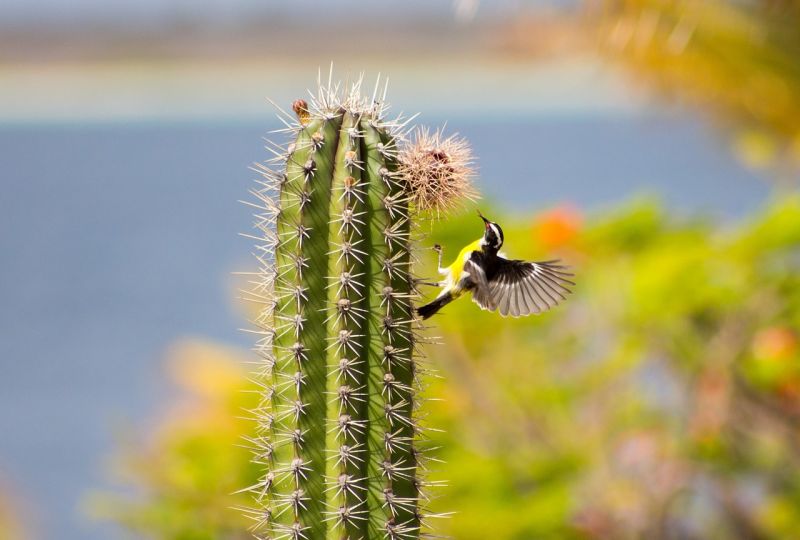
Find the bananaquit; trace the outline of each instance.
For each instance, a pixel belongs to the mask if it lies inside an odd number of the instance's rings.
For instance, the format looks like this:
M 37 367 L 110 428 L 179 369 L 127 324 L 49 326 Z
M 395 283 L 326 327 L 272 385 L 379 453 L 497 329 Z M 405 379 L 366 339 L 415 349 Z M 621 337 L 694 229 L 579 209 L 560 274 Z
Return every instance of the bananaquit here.
M 503 316 L 517 317 L 540 313 L 554 307 L 570 292 L 567 285 L 575 285 L 569 278 L 573 275 L 557 260 L 534 262 L 507 259 L 498 253 L 504 242 L 503 231 L 499 225 L 487 219 L 478 211 L 485 228 L 483 236 L 463 248 L 454 262 L 446 268 L 442 268 L 442 248 L 438 245 L 433 247 L 438 253 L 438 272 L 445 278 L 439 285 L 442 289 L 439 295 L 431 302 L 418 308 L 417 313 L 425 320 L 449 303 L 466 293 L 472 293 L 472 300 L 485 310 L 498 311 Z

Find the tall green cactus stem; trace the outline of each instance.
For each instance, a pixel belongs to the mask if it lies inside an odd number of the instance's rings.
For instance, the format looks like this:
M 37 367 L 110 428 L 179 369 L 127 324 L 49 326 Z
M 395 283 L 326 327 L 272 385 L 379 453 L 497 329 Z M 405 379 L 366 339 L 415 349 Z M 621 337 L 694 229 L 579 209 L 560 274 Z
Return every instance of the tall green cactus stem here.
M 398 175 L 397 124 L 383 119 L 381 105 L 361 99 L 354 90 L 343 102 L 327 89 L 310 106 L 300 100 L 293 106 L 300 121 L 289 126 L 296 140 L 272 162 L 285 163 L 285 172 L 263 168 L 264 188 L 256 193 L 260 200 L 257 225 L 263 233 L 262 280 L 256 291 L 265 305 L 257 321 L 264 336 L 257 348 L 266 361 L 257 381 L 264 390 L 257 412 L 258 434 L 249 440 L 258 463 L 266 468 L 261 480 L 251 488 L 259 507 L 253 512 L 255 537 L 267 539 L 354 540 L 419 538 L 421 526 L 419 456 L 414 444 L 418 429 L 414 421 L 416 372 L 415 353 L 414 281 L 411 276 L 413 218 L 403 178 Z

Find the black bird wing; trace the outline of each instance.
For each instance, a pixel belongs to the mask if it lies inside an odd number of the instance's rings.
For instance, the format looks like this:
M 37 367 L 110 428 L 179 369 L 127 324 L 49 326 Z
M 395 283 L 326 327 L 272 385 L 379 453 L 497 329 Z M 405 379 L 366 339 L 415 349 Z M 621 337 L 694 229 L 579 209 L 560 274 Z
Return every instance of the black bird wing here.
M 480 307 L 491 311 L 498 310 L 501 315 L 515 317 L 541 313 L 555 306 L 571 292 L 567 286 L 575 284 L 567 278 L 573 277 L 557 260 L 537 262 L 529 262 L 498 257 L 492 263 L 490 268 L 483 269 L 472 259 L 464 265 L 474 283 L 473 299 Z

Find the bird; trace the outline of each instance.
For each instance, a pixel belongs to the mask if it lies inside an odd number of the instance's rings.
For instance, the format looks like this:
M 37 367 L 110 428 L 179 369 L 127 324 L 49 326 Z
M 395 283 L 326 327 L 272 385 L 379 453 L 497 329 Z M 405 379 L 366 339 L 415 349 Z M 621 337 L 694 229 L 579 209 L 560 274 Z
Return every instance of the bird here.
M 438 284 L 441 288 L 440 294 L 429 303 L 418 308 L 417 313 L 424 320 L 435 314 L 445 306 L 466 293 L 471 293 L 473 301 L 484 310 L 498 311 L 501 316 L 518 317 L 541 313 L 555 306 L 572 291 L 568 287 L 576 284 L 569 279 L 574 275 L 558 260 L 531 262 L 507 259 L 500 251 L 504 242 L 504 234 L 500 225 L 489 220 L 478 209 L 478 214 L 484 223 L 484 233 L 481 238 L 465 246 L 450 266 L 442 268 L 443 249 L 438 244 L 433 247 L 438 254 L 438 272 L 445 278 Z

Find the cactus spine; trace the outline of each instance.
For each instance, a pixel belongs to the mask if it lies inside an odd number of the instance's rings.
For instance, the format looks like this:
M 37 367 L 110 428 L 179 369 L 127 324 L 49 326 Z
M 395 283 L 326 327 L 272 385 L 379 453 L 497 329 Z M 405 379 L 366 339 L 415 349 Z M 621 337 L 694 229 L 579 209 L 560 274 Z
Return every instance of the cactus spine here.
M 257 225 L 262 233 L 262 278 L 255 292 L 265 305 L 257 322 L 264 337 L 257 347 L 265 362 L 257 381 L 263 389 L 263 398 L 256 412 L 259 432 L 250 441 L 257 462 L 265 468 L 264 476 L 251 489 L 259 507 L 251 513 L 257 538 L 362 540 L 419 538 L 421 526 L 420 457 L 414 441 L 418 430 L 414 420 L 416 376 L 415 353 L 414 281 L 411 275 L 411 197 L 398 170 L 399 123 L 385 120 L 381 103 L 359 97 L 357 84 L 343 101 L 336 90 L 322 89 L 310 105 L 298 99 L 293 108 L 300 122 L 286 123 L 296 139 L 272 161 L 286 168 L 282 172 L 263 167 L 263 187 L 256 194 L 260 200 Z

